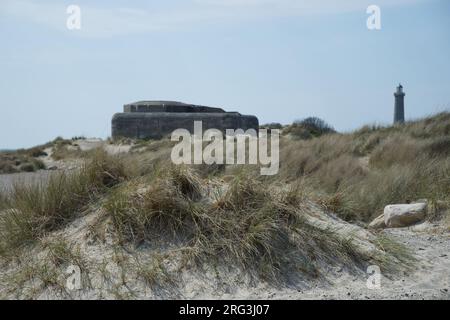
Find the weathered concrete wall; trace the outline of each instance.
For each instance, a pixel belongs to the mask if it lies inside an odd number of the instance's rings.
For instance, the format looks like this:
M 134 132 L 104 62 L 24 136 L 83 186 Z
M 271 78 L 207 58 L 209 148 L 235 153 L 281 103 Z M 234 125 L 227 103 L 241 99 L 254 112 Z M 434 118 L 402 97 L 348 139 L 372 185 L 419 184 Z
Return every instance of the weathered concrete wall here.
M 126 113 L 118 113 L 113 116 L 112 123 L 112 138 L 122 137 L 143 139 L 152 138 L 157 139 L 170 134 L 176 129 L 183 128 L 188 130 L 193 134 L 194 126 L 194 121 L 202 121 L 203 126 L 203 130 L 212 129 L 212 128 L 220 130 L 224 133 L 226 129 L 244 129 L 242 130 L 253 129 L 258 130 L 259 124 L 258 119 L 254 116 L 246 115 L 242 115 L 236 112 L 130 112 Z
M 128 113 L 135 112 L 173 112 L 171 113 L 180 112 L 190 113 L 192 112 L 215 113 L 225 113 L 224 109 L 210 107 L 191 105 L 140 105 L 130 104 L 124 106 L 124 112 Z

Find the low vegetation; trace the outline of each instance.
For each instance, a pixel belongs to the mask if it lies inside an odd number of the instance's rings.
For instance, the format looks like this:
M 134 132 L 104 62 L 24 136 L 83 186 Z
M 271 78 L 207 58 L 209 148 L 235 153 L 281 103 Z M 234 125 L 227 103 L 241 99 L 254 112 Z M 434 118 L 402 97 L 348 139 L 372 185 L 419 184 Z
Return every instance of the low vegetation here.
M 235 177 L 226 190 L 216 189 L 212 198 L 205 199 L 202 179 L 187 168 L 171 167 L 164 169 L 151 177 L 125 184 L 111 193 L 104 205 L 104 213 L 97 222 L 97 227 L 107 220 L 111 224 L 122 245 L 131 244 L 135 246 L 150 243 L 154 246 L 159 243 L 162 247 L 175 246 L 174 251 L 182 252 L 184 261 L 187 265 L 201 265 L 205 263 L 223 263 L 239 267 L 245 272 L 253 273 L 259 277 L 268 280 L 281 279 L 290 275 L 292 271 L 300 270 L 303 275 L 316 276 L 320 273 L 319 262 L 342 263 L 350 266 L 354 263 L 363 263 L 374 259 L 352 244 L 352 240 L 330 230 L 323 230 L 307 221 L 305 213 L 310 209 L 301 188 L 294 187 L 283 192 L 268 189 L 260 182 L 245 174 Z
M 285 180 L 294 181 L 298 179 L 307 180 L 309 185 L 314 188 L 317 197 L 331 210 L 347 220 L 367 222 L 381 214 L 385 205 L 393 203 L 407 203 L 425 198 L 431 201 L 450 201 L 450 159 L 447 154 L 450 147 L 450 113 L 443 113 L 426 119 L 408 123 L 402 126 L 384 127 L 366 127 L 349 134 L 329 134 L 316 139 L 295 141 L 282 140 L 281 158 L 281 174 Z
M 83 137 L 75 137 L 69 140 L 58 136 L 56 139 L 42 145 L 26 149 L 20 149 L 12 151 L 0 151 L 0 174 L 4 174 L 24 172 L 33 172 L 39 170 L 46 169 L 45 164 L 41 158 L 48 156 L 47 149 L 51 149 L 51 155 L 54 160 L 60 160 L 72 157 L 78 158 L 84 154 L 76 145 L 74 141 L 86 139 Z
M 336 132 L 333 127 L 328 124 L 323 120 L 319 118 L 315 117 L 310 117 L 299 121 L 295 121 L 292 125 L 288 126 L 284 131 L 285 134 L 288 134 L 297 139 L 305 139 L 303 140 L 319 137 L 325 134 L 335 133 Z
M 351 133 L 341 134 L 325 123 L 316 119 L 307 119 L 284 128 L 281 140 L 280 173 L 272 177 L 262 177 L 251 166 L 174 166 L 168 163 L 172 142 L 168 140 L 152 141 L 135 141 L 127 154 L 113 157 L 101 149 L 86 153 L 66 148 L 73 145 L 73 141 L 57 139 L 53 145 L 54 156 L 63 159 L 74 156 L 83 158 L 85 164 L 77 170 L 53 173 L 47 181 L 39 184 L 15 185 L 9 193 L 0 192 L 0 259 L 23 265 L 1 280 L 21 288 L 32 279 L 38 278 L 42 288 L 49 287 L 64 291 L 57 269 L 72 263 L 81 266 L 94 279 L 93 273 L 101 273 L 102 283 L 108 282 L 114 297 L 122 298 L 133 294 L 122 290 L 130 277 L 141 280 L 162 296 L 177 296 L 170 288 L 174 287 L 183 271 L 203 272 L 211 269 L 218 274 L 222 271 L 236 269 L 252 278 L 278 284 L 292 283 L 294 277 L 304 280 L 321 277 L 324 265 L 336 265 L 351 269 L 375 263 L 388 273 L 398 268 L 409 266 L 413 260 L 409 251 L 388 237 L 367 232 L 363 240 L 351 230 L 366 231 L 337 219 L 324 225 L 321 219 L 336 219 L 329 212 L 361 226 L 380 214 L 386 204 L 410 202 L 423 198 L 429 199 L 432 219 L 446 219 L 450 227 L 450 188 L 450 113 L 443 113 L 426 119 L 391 127 L 367 126 Z M 80 238 L 66 238 L 64 229 L 73 225 L 74 220 L 86 222 L 88 231 L 81 242 L 89 242 L 88 248 L 80 249 Z M 95 256 L 86 257 L 84 250 L 96 247 Z M 31 157 L 40 156 L 40 149 L 27 151 Z M 108 267 L 111 262 L 120 270 L 115 274 Z M 349 229 L 344 232 L 333 226 L 339 223 Z M 31 260 L 24 263 L 22 252 L 27 252 Z M 29 252 L 38 252 L 36 260 Z M 84 220 L 89 215 L 89 224 Z
M 270 130 L 272 129 L 276 129 L 280 130 L 283 129 L 283 125 L 279 123 L 268 123 L 266 124 L 260 125 L 260 129 L 266 129 Z
M 122 162 L 115 158 L 109 156 L 104 152 L 98 151 L 93 158 L 77 171 L 69 173 L 56 173 L 50 176 L 49 181 L 38 184 L 15 184 L 4 205 L 7 209 L 0 216 L 0 252 L 6 254 L 38 240 L 43 236 L 64 226 L 85 209 L 103 193 L 126 178 L 126 171 Z
M 87 158 L 91 155 L 92 151 L 91 150 L 87 151 L 82 151 L 77 143 L 78 140 L 85 140 L 85 137 L 74 137 L 71 139 L 65 139 L 58 137 L 53 141 L 51 146 L 52 150 L 51 157 L 54 160 L 65 160 L 75 158 Z
M 22 172 L 33 172 L 38 170 L 45 169 L 45 164 L 37 157 L 39 157 L 45 154 L 42 149 L 38 148 L 34 148 L 26 150 L 20 150 L 12 152 L 0 152 L 0 174 L 4 174 Z

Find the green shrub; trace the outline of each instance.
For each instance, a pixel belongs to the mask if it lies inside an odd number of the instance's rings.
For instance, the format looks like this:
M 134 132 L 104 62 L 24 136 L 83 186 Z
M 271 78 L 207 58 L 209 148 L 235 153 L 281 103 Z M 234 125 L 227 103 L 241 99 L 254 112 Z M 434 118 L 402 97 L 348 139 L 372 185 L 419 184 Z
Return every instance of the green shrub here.
M 44 148 L 39 147 L 35 147 L 28 150 L 27 149 L 27 153 L 32 157 L 36 157 L 35 158 L 43 156 L 47 156 L 47 153 L 42 149 Z
M 16 173 L 19 171 L 14 164 L 9 162 L 10 161 L 4 161 L 0 160 L 0 174 L 5 174 Z
M 31 163 L 24 163 L 26 164 L 22 164 L 19 169 L 21 170 L 19 171 L 28 172 L 32 172 L 36 171 L 36 167 Z
M 310 117 L 300 121 L 296 121 L 283 132 L 289 134 L 296 138 L 306 140 L 314 137 L 318 137 L 327 134 L 334 133 L 336 132 L 333 127 L 332 127 L 323 120 L 315 117 Z
M 36 169 L 37 170 L 41 170 L 46 169 L 46 167 L 43 161 L 42 161 L 38 159 L 32 159 L 32 162 Z
M 283 127 L 283 125 L 279 123 L 268 123 L 266 124 L 260 125 L 260 128 L 263 129 L 269 129 L 267 130 L 277 129 L 281 130 Z

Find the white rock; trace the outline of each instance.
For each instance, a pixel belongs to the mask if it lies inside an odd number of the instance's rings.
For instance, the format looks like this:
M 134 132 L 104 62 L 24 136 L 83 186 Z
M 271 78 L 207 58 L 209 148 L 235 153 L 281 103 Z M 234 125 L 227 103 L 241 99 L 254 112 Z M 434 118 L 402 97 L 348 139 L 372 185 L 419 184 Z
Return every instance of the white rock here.
M 389 205 L 385 207 L 384 212 L 384 221 L 387 227 L 393 228 L 398 227 L 406 227 L 421 221 L 425 218 L 427 205 L 426 203 L 416 203 L 412 204 L 401 204 Z

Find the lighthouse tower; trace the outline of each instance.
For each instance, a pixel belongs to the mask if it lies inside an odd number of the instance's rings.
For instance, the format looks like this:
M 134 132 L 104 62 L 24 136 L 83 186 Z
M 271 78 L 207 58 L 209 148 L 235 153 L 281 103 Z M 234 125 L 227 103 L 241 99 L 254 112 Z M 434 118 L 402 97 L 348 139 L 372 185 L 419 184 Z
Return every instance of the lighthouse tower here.
M 404 123 L 404 100 L 405 94 L 403 91 L 403 87 L 400 83 L 395 93 L 394 94 L 395 99 L 394 120 L 394 124 L 399 124 Z

